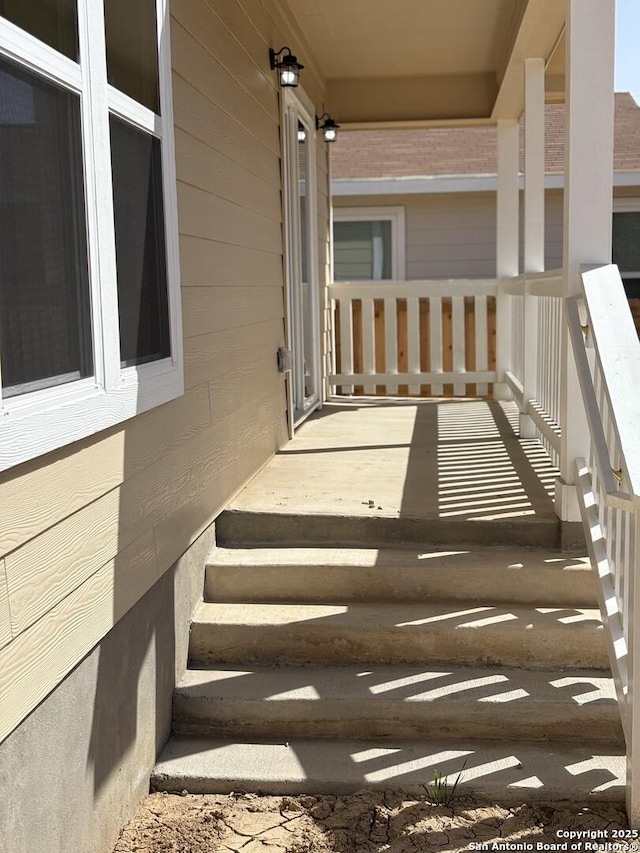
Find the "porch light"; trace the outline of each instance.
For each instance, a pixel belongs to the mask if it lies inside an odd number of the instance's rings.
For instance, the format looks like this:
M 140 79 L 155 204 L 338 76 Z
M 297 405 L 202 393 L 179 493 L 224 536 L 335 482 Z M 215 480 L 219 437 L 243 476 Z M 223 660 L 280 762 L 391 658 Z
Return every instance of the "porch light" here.
M 297 132 L 297 141 L 300 143 L 304 143 L 306 142 L 307 134 L 305 129 L 299 128 Z
M 336 141 L 338 134 L 337 132 L 340 126 L 328 113 L 324 113 L 320 118 L 316 117 L 316 128 L 323 130 L 323 140 L 328 143 Z
M 270 48 L 269 53 L 271 70 L 278 69 L 279 81 L 281 87 L 297 87 L 299 83 L 299 73 L 304 67 L 291 52 L 290 48 L 285 46 L 277 52 Z M 285 51 L 289 51 L 280 59 L 277 58 Z

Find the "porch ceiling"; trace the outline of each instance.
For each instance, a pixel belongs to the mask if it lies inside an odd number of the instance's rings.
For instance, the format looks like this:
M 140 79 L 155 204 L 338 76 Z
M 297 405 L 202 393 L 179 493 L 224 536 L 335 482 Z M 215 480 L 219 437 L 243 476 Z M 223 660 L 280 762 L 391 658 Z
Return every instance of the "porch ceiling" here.
M 565 0 L 394 0 L 286 0 L 318 67 L 327 82 L 327 109 L 343 126 L 366 127 L 494 122 L 499 117 L 518 117 L 521 111 L 522 61 L 526 56 L 553 58 L 554 69 L 563 68 L 561 38 L 564 25 Z M 556 95 L 564 80 L 555 73 L 553 89 Z

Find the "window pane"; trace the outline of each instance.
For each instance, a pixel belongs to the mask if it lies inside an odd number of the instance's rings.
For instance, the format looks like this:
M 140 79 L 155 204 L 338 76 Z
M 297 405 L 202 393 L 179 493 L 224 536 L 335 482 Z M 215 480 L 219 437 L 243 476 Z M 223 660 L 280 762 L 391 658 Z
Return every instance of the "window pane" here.
M 123 367 L 161 359 L 170 356 L 165 243 L 160 141 L 112 116 L 110 121 L 120 332 L 121 358 Z
M 78 97 L 6 62 L 0 60 L 0 365 L 4 397 L 92 375 L 89 292 L 86 251 L 86 230 L 81 148 L 80 105 Z
M 107 65 L 109 83 L 142 104 L 159 114 L 158 62 L 156 16 L 156 0 L 105 0 L 105 13 Z
M 74 60 L 78 60 L 78 37 L 76 0 L 0 0 L 0 15 L 40 40 Z
M 308 279 L 308 222 L 309 224 L 307 189 L 309 180 L 308 171 L 308 143 L 309 134 L 304 125 L 298 120 L 297 148 L 298 154 L 298 199 L 300 215 L 300 247 L 301 279 L 304 284 Z
M 392 278 L 391 247 L 392 243 L 391 220 L 380 221 L 347 221 L 334 223 L 334 280 L 339 281 L 368 280 L 387 280 Z
M 640 212 L 622 212 L 613 214 L 613 248 L 612 253 L 613 263 L 617 264 L 621 271 L 640 272 Z

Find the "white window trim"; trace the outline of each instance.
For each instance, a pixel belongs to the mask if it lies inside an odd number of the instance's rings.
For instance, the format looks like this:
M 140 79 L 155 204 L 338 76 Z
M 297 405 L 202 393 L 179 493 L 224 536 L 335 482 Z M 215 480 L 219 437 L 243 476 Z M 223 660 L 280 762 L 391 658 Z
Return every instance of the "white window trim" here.
M 392 281 L 406 281 L 406 249 L 405 226 L 405 208 L 401 206 L 382 206 L 378 207 L 333 207 L 333 222 L 348 221 L 391 221 Z
M 0 399 L 0 472 L 115 425 L 184 393 L 177 208 L 168 0 L 156 0 L 161 118 L 108 84 L 107 79 L 103 0 L 86 0 L 78 5 L 78 29 L 81 63 L 74 62 L 0 17 L 0 55 L 80 96 L 87 240 L 91 306 L 94 376 L 4 399 Z M 162 139 L 162 170 L 171 358 L 122 369 L 120 351 L 109 131 L 109 112 Z
M 640 212 L 640 197 L 613 197 L 613 213 L 624 212 Z

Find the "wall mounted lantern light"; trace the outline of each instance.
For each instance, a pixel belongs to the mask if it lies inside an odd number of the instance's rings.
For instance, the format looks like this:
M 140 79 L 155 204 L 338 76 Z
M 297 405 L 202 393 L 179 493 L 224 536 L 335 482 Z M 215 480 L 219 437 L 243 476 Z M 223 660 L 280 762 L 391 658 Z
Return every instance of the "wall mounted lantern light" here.
M 299 83 L 299 73 L 304 67 L 298 60 L 288 47 L 284 47 L 277 52 L 270 48 L 269 53 L 271 70 L 278 69 L 279 82 L 281 87 L 297 87 Z M 285 51 L 289 51 L 280 59 L 277 58 Z
M 316 117 L 316 128 L 323 131 L 323 138 L 325 142 L 335 142 L 337 138 L 340 125 L 335 122 L 327 112 L 320 117 Z

